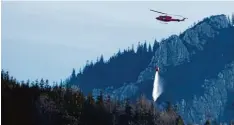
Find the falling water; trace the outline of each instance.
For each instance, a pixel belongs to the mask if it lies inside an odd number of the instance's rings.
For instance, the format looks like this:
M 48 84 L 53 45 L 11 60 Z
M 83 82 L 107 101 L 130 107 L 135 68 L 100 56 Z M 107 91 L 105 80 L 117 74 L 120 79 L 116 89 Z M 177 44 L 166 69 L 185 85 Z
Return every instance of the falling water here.
M 156 101 L 159 96 L 161 95 L 162 91 L 162 87 L 160 83 L 159 77 L 159 73 L 157 72 L 156 71 L 154 80 L 153 91 L 152 96 L 154 101 Z

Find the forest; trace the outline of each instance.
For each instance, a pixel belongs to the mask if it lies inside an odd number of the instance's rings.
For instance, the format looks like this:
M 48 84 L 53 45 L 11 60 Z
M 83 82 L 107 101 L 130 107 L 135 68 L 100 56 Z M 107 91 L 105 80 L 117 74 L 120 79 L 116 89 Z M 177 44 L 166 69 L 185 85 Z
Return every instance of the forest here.
M 95 101 L 90 93 L 86 98 L 79 88 L 71 88 L 66 84 L 61 84 L 49 85 L 49 81 L 41 79 L 41 81 L 35 80 L 37 81 L 18 82 L 14 77 L 9 75 L 9 72 L 2 70 L 1 74 L 2 100 L 2 123 L 5 125 L 184 125 L 184 122 L 182 118 L 176 111 L 176 107 L 169 104 L 167 108 L 163 111 L 159 111 L 154 104 L 153 101 L 149 100 L 143 95 L 137 99 L 137 103 L 132 103 L 127 99 L 121 102 L 117 100 L 112 100 L 109 98 L 104 99 L 101 92 L 97 99 Z M 209 125 L 211 123 L 207 120 L 205 125 Z

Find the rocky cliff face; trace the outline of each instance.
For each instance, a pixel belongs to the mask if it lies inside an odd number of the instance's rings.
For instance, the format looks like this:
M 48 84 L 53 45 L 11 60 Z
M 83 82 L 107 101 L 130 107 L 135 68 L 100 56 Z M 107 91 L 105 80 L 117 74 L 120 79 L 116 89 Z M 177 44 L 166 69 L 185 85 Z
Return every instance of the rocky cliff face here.
M 200 124 L 205 123 L 206 120 L 209 119 L 216 121 L 229 121 L 234 119 L 234 105 L 233 107 L 234 100 L 228 97 L 233 97 L 234 95 L 234 66 L 234 62 L 231 62 L 233 63 L 227 65 L 224 70 L 220 72 L 217 76 L 217 78 L 204 80 L 204 83 L 202 87 L 203 87 L 205 91 L 203 95 L 199 97 L 199 96 L 194 95 L 194 96 L 193 100 L 189 100 L 189 101 L 182 100 L 178 103 L 177 104 L 179 111 L 178 109 L 179 112 L 187 122 L 192 123 L 196 123 Z M 230 99 L 230 103 L 226 103 L 229 101 Z M 230 93 L 230 95 L 227 94 Z
M 185 43 L 186 43 L 191 46 L 193 46 L 199 50 L 203 50 L 203 45 L 207 43 L 206 39 L 209 38 L 214 37 L 218 34 L 220 29 L 226 28 L 230 26 L 230 24 L 226 16 L 224 15 L 221 15 L 217 16 L 213 16 L 209 18 L 203 19 L 205 20 L 201 22 L 192 28 L 185 31 L 185 32 L 181 37 Z
M 184 45 L 182 40 L 176 35 L 172 35 L 172 36 L 165 40 L 161 42 L 159 48 L 155 53 L 154 57 L 152 58 L 151 62 L 147 68 L 140 74 L 137 83 L 138 83 L 148 79 L 154 79 L 155 69 L 156 65 L 160 67 L 160 72 L 165 72 L 164 66 L 168 66 L 172 65 L 174 66 L 182 64 L 185 61 L 189 61 L 189 53 L 185 45 Z

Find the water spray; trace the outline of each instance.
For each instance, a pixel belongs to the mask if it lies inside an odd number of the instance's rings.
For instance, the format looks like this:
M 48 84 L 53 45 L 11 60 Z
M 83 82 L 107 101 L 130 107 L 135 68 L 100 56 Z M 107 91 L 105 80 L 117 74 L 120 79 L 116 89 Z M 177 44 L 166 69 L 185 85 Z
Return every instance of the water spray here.
M 160 83 L 159 74 L 159 68 L 156 68 L 156 71 L 154 79 L 153 91 L 152 96 L 154 101 L 156 101 L 161 94 L 162 92 L 162 87 Z

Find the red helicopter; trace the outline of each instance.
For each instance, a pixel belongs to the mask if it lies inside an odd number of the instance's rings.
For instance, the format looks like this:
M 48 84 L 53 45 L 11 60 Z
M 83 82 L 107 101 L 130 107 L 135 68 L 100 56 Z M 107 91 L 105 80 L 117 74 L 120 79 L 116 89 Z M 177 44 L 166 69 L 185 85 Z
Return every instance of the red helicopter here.
M 172 15 L 174 16 L 178 16 L 184 18 L 182 19 L 176 19 L 171 17 L 173 16 L 169 16 L 167 15 L 171 15 L 173 14 L 169 14 L 157 11 L 150 9 L 150 11 L 156 12 L 162 14 L 166 14 L 163 16 L 159 16 L 155 18 L 158 20 L 164 22 L 170 22 L 174 21 L 178 22 L 183 21 L 186 19 L 189 19 L 187 18 L 186 18 L 180 15 Z

